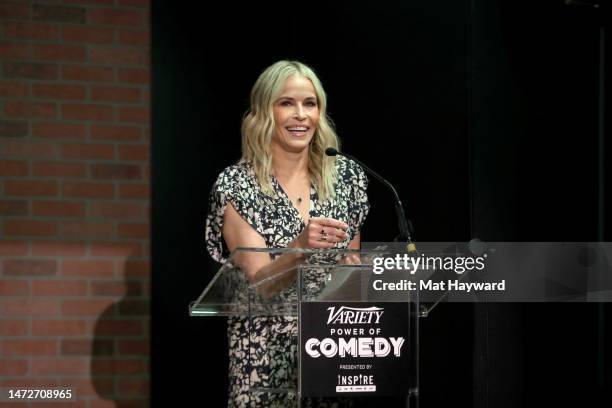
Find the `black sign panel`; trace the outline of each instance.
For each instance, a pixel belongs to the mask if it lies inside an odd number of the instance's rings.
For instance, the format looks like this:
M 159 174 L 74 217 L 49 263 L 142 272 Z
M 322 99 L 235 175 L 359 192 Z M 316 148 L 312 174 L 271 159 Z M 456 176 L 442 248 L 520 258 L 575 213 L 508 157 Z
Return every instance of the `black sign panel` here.
M 301 351 L 301 369 L 300 376 L 302 397 L 340 396 L 357 395 L 405 395 L 409 394 L 410 378 L 410 335 L 409 303 L 317 302 L 302 302 L 301 307 L 300 343 Z

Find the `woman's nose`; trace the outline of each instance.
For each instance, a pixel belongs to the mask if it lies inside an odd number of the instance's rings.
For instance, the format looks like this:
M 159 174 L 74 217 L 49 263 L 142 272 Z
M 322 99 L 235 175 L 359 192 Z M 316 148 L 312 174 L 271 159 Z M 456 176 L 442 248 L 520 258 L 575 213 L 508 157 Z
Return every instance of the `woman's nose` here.
M 296 106 L 295 117 L 298 119 L 305 119 L 306 117 L 304 110 L 302 105 L 298 104 Z

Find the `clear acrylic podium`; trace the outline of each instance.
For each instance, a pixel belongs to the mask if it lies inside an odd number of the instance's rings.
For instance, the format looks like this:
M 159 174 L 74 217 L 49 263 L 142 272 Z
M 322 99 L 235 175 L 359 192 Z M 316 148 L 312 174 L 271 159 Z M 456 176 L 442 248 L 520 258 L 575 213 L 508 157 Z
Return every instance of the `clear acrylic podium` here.
M 406 406 L 418 406 L 419 372 L 419 318 L 426 316 L 437 302 L 421 303 L 417 283 L 415 290 L 403 291 L 375 290 L 373 283 L 382 276 L 373 272 L 373 258 L 391 255 L 380 251 L 324 250 L 241 248 L 230 255 L 227 262 L 220 268 L 198 299 L 189 305 L 190 316 L 223 316 L 247 323 L 242 344 L 252 372 L 249 378 L 249 392 L 253 394 L 261 393 L 284 394 L 293 398 L 294 406 L 299 406 L 303 396 L 301 372 L 303 361 L 300 321 L 302 317 L 302 311 L 309 302 L 351 303 L 376 304 L 382 306 L 391 303 L 401 303 L 407 305 L 405 316 L 409 330 L 405 352 L 409 355 L 403 368 L 407 379 L 402 392 L 406 399 Z M 300 258 L 255 283 L 249 282 L 239 267 L 247 252 L 265 253 L 274 260 L 286 253 L 285 258 Z M 401 270 L 385 271 L 384 278 L 386 282 L 416 281 L 415 275 Z M 254 333 L 255 321 L 260 325 L 280 318 L 286 323 L 285 329 Z M 262 335 L 266 337 L 264 350 L 260 347 Z M 285 363 L 277 366 L 278 355 Z M 339 395 L 321 395 L 321 397 L 344 397 Z

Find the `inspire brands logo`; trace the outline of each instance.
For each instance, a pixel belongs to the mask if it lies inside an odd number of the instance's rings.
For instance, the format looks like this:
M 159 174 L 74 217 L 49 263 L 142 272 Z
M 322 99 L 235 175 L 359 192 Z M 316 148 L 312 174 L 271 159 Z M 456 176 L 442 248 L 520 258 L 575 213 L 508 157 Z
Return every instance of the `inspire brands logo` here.
M 360 308 L 341 306 L 336 311 L 336 307 L 328 307 L 329 315 L 327 323 L 328 325 L 333 324 L 349 324 L 353 325 L 358 324 L 379 324 L 382 316 L 384 312 L 383 308 L 373 306 L 366 308 Z

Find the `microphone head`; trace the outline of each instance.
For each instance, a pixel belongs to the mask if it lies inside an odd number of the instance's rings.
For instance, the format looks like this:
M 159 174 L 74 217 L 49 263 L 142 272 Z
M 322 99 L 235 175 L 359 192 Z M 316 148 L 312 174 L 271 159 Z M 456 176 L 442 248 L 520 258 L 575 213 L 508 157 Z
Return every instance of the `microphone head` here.
M 329 148 L 326 148 L 325 153 L 328 156 L 335 156 L 339 153 L 338 152 L 335 148 L 331 147 L 327 147 Z

